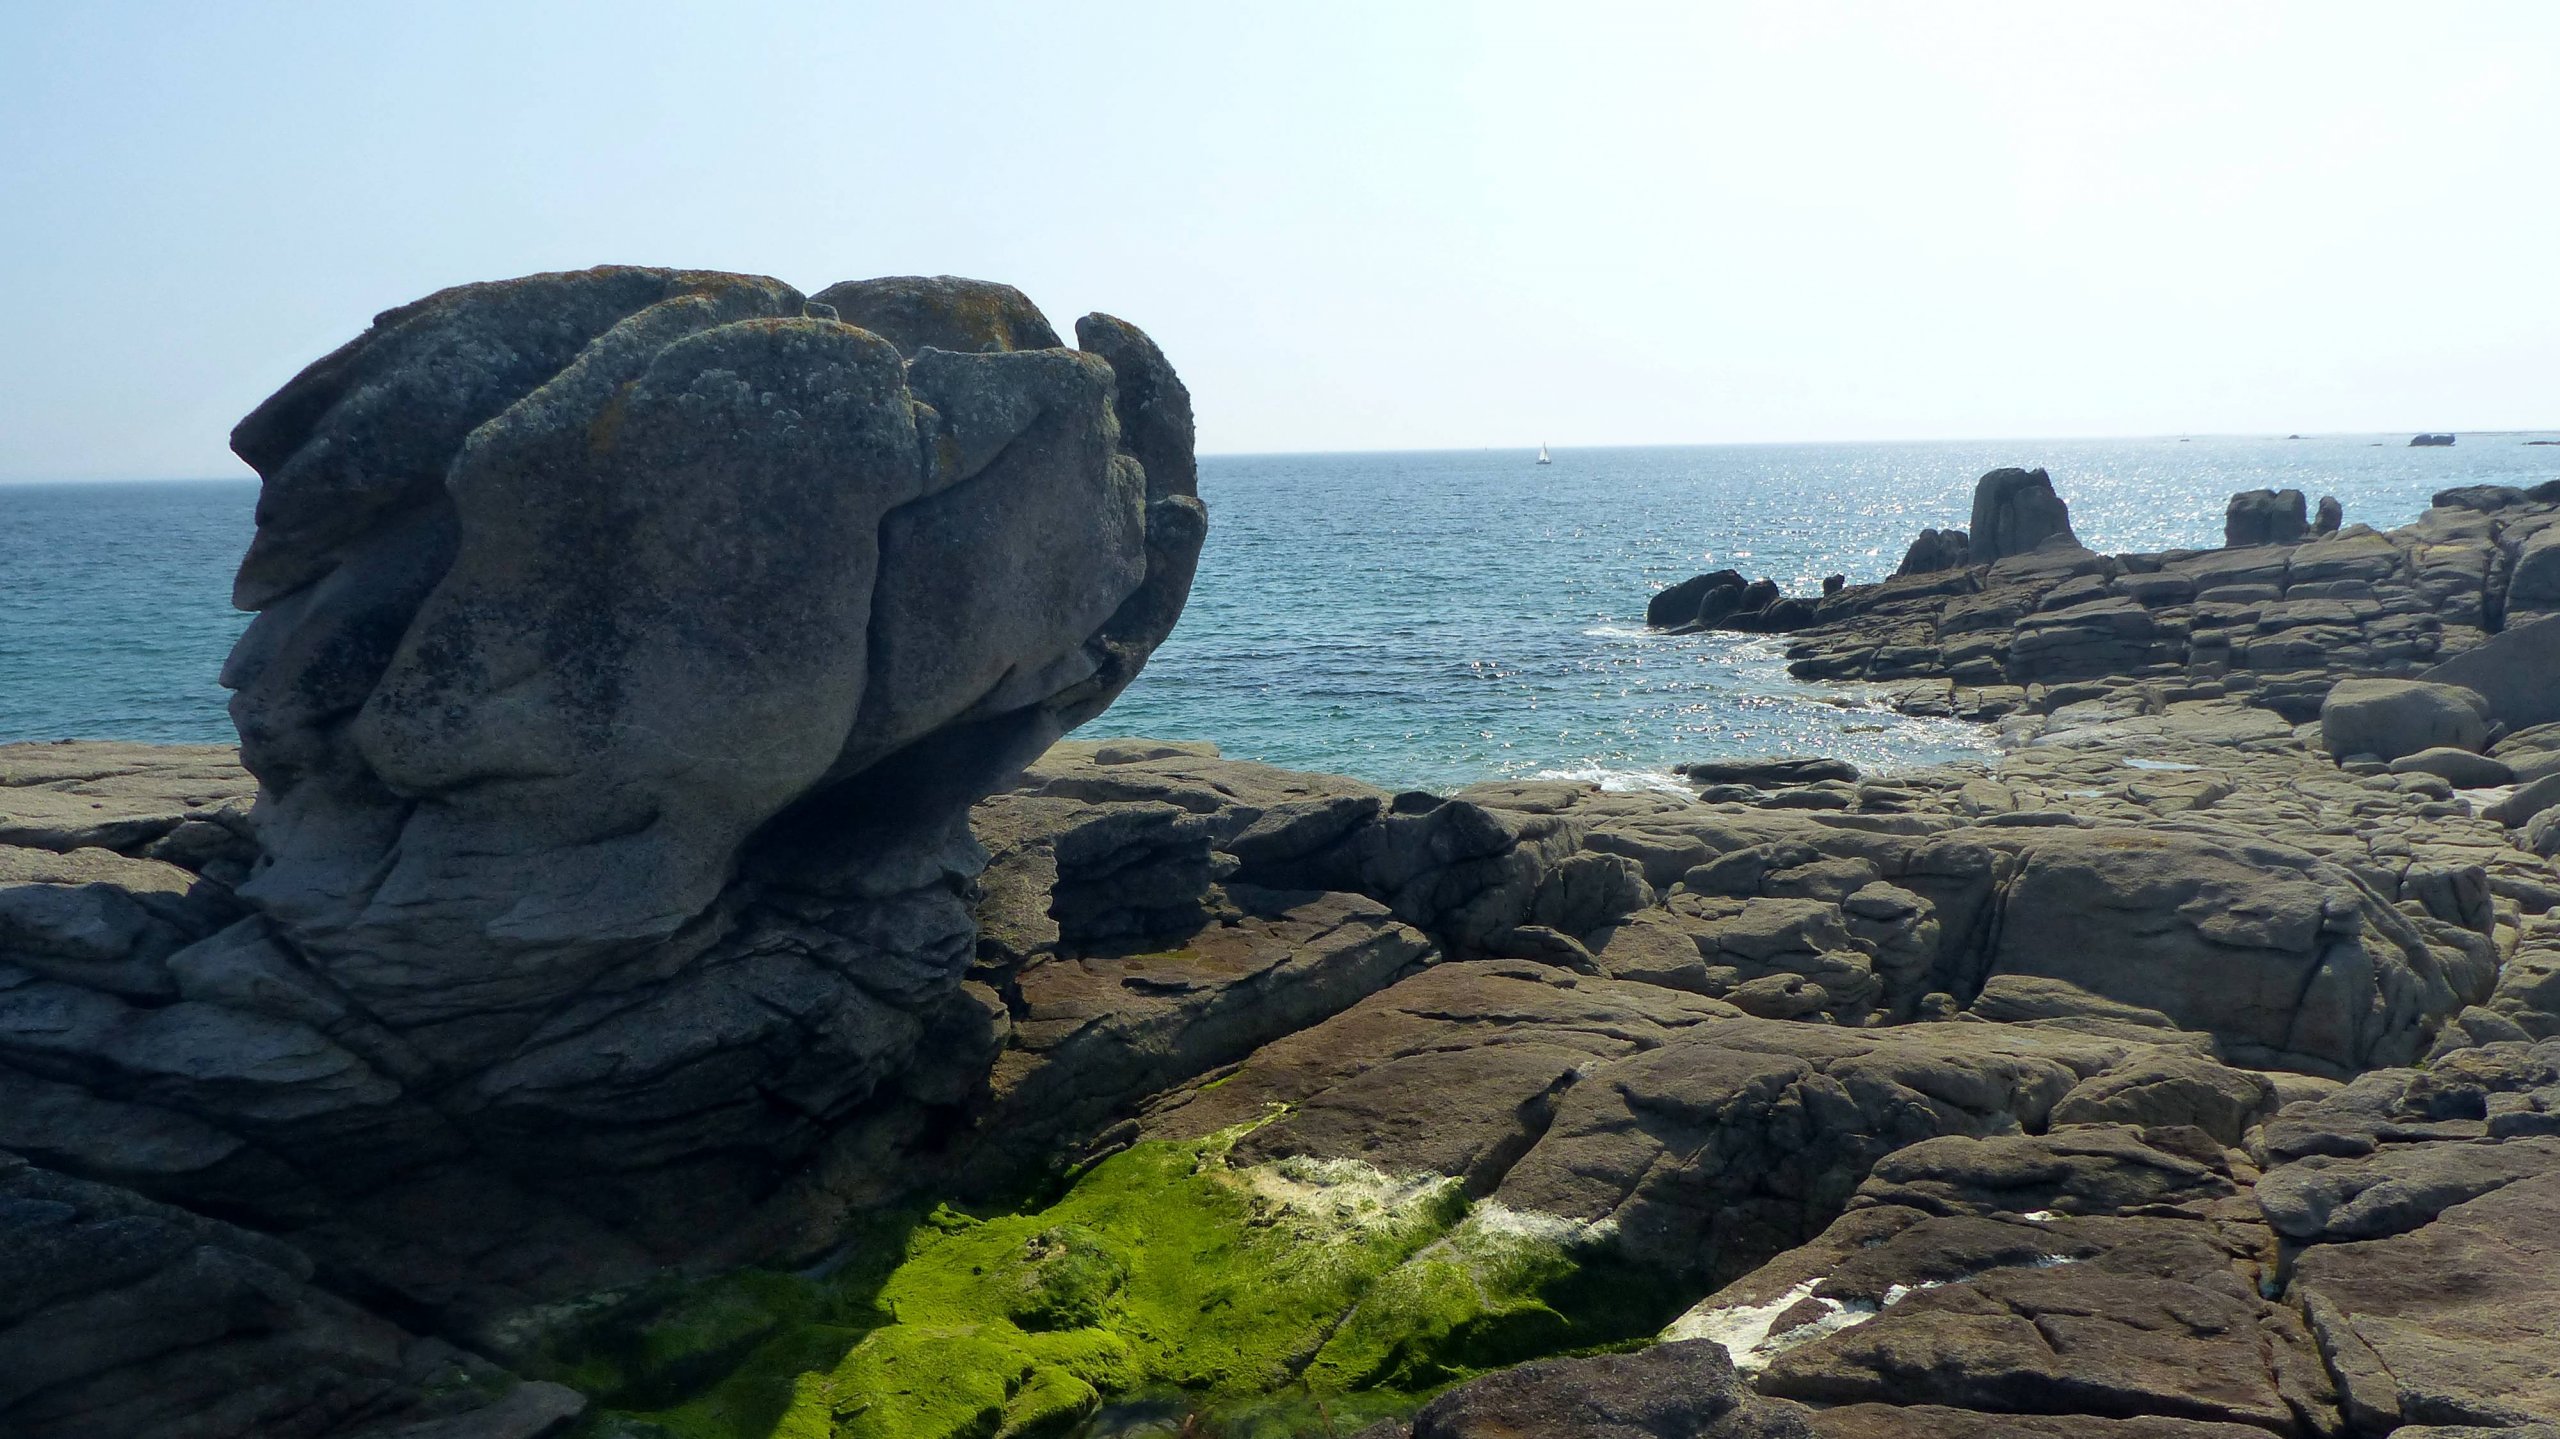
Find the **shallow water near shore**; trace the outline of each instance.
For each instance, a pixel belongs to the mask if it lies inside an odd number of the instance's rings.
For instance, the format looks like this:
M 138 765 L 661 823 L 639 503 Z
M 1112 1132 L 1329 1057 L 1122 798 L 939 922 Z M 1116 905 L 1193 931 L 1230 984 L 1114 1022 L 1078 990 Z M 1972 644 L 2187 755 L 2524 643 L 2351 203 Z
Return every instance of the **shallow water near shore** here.
M 1563 449 L 1539 467 L 1528 450 L 1207 457 L 1200 468 L 1213 526 L 1183 623 L 1129 692 L 1084 734 L 1215 739 L 1229 756 L 1355 775 L 1388 786 L 1452 787 L 1484 779 L 1542 776 L 1661 785 L 1677 761 L 1746 754 L 1825 752 L 1882 770 L 1955 758 L 1985 745 L 1974 726 L 1903 718 L 1861 705 L 1855 692 L 1799 685 L 1785 675 L 1782 640 L 1727 635 L 1661 636 L 1643 629 L 1643 605 L 1657 587 L 1726 565 L 1810 593 L 1831 572 L 1861 583 L 1888 575 L 1919 528 L 1966 524 L 1974 478 L 1999 464 L 2049 467 L 2086 544 L 2110 552 L 2219 544 L 2224 500 L 2239 488 L 2291 487 L 2340 497 L 2350 523 L 2404 524 L 2441 488 L 2470 483 L 2532 484 L 2560 476 L 2560 448 L 2523 444 L 2543 434 L 2467 434 L 2452 448 L 2409 448 L 2403 435 Z M 228 608 L 229 575 L 248 539 L 257 486 L 245 480 L 0 486 L 0 740 L 78 737 L 221 743 L 233 738 L 215 675 L 246 617 Z

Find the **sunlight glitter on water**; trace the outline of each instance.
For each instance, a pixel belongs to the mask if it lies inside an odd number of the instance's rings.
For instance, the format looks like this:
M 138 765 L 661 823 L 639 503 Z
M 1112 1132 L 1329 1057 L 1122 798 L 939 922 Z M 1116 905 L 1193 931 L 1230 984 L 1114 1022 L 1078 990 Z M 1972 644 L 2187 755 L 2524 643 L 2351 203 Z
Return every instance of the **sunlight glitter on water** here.
M 1977 727 L 1884 714 L 1856 693 L 1801 685 L 1786 676 L 1782 641 L 1733 635 L 1666 636 L 1643 627 L 1644 603 L 1661 586 L 1728 563 L 1807 594 L 1832 572 L 1862 583 L 1888 574 L 1919 527 L 1965 525 L 1974 478 L 2003 463 L 2049 466 L 2084 541 L 2108 551 L 2218 544 L 2224 503 L 2235 489 L 2286 485 L 2341 497 L 2350 523 L 2402 524 L 2449 484 L 2542 482 L 2560 473 L 2560 449 L 2471 435 L 2457 448 L 2409 450 L 2400 435 L 2309 439 L 2085 440 L 1558 450 L 1546 468 L 1521 451 L 1206 458 L 1200 468 L 1212 526 L 1191 602 L 1178 629 L 1129 692 L 1085 734 L 1215 740 L 1229 756 L 1356 775 L 1388 787 L 1453 788 L 1481 780 L 1570 774 L 1639 787 L 1663 784 L 1680 761 L 1753 754 L 1834 754 L 1879 772 L 1981 752 L 1987 739 Z M 215 675 L 246 618 L 228 607 L 230 574 L 250 534 L 254 481 L 0 488 L 0 739 L 76 737 L 224 743 L 233 737 Z

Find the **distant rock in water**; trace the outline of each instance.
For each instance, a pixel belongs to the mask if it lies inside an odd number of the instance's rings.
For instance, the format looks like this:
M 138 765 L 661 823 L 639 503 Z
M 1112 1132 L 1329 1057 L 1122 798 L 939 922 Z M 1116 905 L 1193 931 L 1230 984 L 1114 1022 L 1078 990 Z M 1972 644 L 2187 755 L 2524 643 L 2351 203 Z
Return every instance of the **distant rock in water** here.
M 1740 572 L 1728 569 L 1691 577 L 1657 592 L 1648 603 L 1646 623 L 1657 628 L 1673 628 L 1697 622 L 1701 603 L 1711 592 L 1729 585 L 1737 591 L 1747 582 Z
M 1702 597 L 1694 622 L 1701 625 L 1713 625 L 1740 610 L 1751 587 L 1742 581 L 1737 572 L 1724 571 L 1715 576 L 1718 582 L 1707 589 Z
M 2409 447 L 2446 447 L 2456 444 L 2456 435 L 2449 433 L 2422 433 L 2414 436 L 2409 443 Z
M 1911 544 L 1894 576 L 1900 578 L 1957 571 L 2050 546 L 2067 553 L 2082 552 L 2066 509 L 2046 471 L 2005 468 L 1985 474 L 1976 484 L 1973 531 L 1926 529 Z M 1647 624 L 1666 629 L 1717 628 L 1747 633 L 1790 633 L 1820 623 L 1830 602 L 1852 593 L 1845 576 L 1826 576 L 1819 595 L 1786 597 L 1772 578 L 1746 582 L 1738 571 L 1727 570 L 1694 577 L 1657 593 L 1648 604 Z
M 2049 473 L 2043 469 L 2028 470 L 2011 467 L 1990 471 L 1977 482 L 1969 534 L 1969 563 L 1978 565 L 2034 550 L 2057 538 L 2076 548 L 2079 543 L 2070 525 L 2067 505 L 2055 491 Z
M 2225 548 L 2235 548 L 2260 545 L 2298 543 L 2306 532 L 2306 501 L 2303 491 L 2262 489 L 2236 492 L 2227 503 L 2225 526 Z M 2336 502 L 2327 502 L 2334 511 Z
M 1925 574 L 1965 568 L 1970 563 L 1970 550 L 1967 532 L 1960 530 L 1926 528 L 1914 539 L 1895 573 L 1897 577 Z
M 1861 772 L 1852 762 L 1832 757 L 1780 757 L 1757 759 L 1693 761 L 1674 766 L 1677 773 L 1699 784 L 1745 784 L 1763 788 L 1811 784 L 1827 781 L 1857 781 Z
M 2333 496 L 2323 495 L 2318 502 L 2312 532 L 2316 537 L 2334 534 L 2341 528 L 2343 521 L 2343 508 L 2339 500 Z

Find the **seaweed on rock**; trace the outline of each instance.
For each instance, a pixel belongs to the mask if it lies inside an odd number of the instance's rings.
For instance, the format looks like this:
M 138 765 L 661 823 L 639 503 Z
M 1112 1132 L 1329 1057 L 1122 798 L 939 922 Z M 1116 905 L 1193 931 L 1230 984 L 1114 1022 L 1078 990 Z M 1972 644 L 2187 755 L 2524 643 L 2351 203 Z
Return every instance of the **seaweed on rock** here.
M 1586 1274 L 1610 1268 L 1594 1227 L 1469 1201 L 1460 1182 L 1431 1175 L 1396 1176 L 1350 1160 L 1231 1161 L 1248 1123 L 1194 1142 L 1144 1141 L 1092 1165 L 1051 1203 L 980 1215 L 946 1206 L 858 1239 L 859 1261 L 805 1275 L 743 1273 L 635 1301 L 556 1353 L 552 1376 L 600 1397 L 588 1433 L 712 1439 L 959 1439 L 1069 1433 L 1108 1403 L 1154 1405 L 1231 1436 L 1303 1432 L 1405 1413 L 1448 1385 L 1530 1357 L 1645 1341 L 1682 1299 Z

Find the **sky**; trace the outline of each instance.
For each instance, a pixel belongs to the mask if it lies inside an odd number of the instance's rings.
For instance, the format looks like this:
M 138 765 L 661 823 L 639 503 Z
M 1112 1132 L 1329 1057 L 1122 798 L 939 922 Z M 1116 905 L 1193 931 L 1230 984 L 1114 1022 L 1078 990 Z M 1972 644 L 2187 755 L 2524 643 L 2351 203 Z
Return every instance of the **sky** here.
M 1018 284 L 1060 325 L 1100 308 L 1147 328 L 1188 379 L 1206 452 L 2560 427 L 2560 4 L 1912 4 L 974 4 L 137 3 L 0 0 L 0 389 L 0 480 L 247 474 L 224 446 L 237 417 L 380 310 L 454 283 L 615 261 L 770 273 L 806 290 L 874 274 L 955 273 Z

